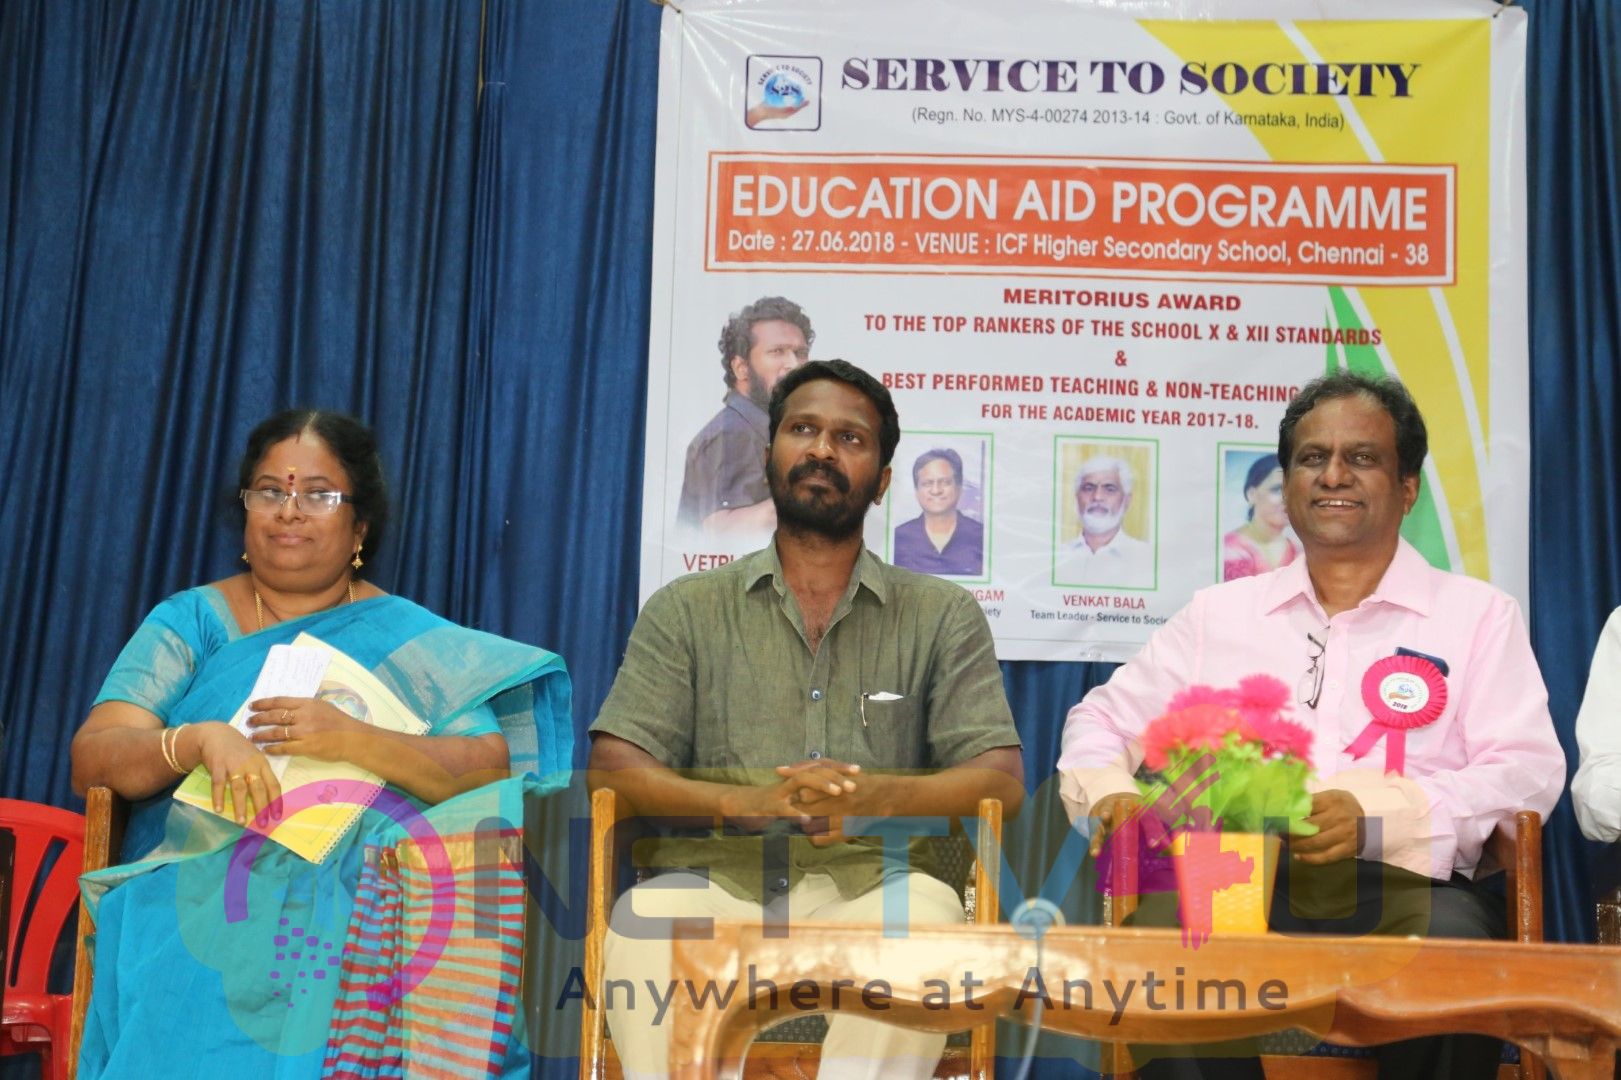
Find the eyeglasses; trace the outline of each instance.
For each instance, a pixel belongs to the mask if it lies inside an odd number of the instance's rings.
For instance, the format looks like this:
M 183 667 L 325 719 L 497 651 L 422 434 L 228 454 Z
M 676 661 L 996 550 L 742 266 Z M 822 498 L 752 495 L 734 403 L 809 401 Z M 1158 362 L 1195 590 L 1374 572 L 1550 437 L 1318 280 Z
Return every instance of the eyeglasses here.
M 917 482 L 916 487 L 920 490 L 948 490 L 956 486 L 956 480 L 948 478 L 946 479 L 936 479 L 924 480 Z
M 262 514 L 275 514 L 290 498 L 298 511 L 308 516 L 323 516 L 335 513 L 343 502 L 353 502 L 353 497 L 341 492 L 324 490 L 284 491 L 277 488 L 241 489 L 240 496 L 247 511 Z
M 1308 642 L 1318 650 L 1309 656 L 1310 666 L 1303 675 L 1297 687 L 1297 698 L 1300 703 L 1313 710 L 1317 708 L 1322 692 L 1326 666 L 1323 662 L 1328 640 L 1326 627 L 1321 640 L 1308 631 L 1306 635 Z

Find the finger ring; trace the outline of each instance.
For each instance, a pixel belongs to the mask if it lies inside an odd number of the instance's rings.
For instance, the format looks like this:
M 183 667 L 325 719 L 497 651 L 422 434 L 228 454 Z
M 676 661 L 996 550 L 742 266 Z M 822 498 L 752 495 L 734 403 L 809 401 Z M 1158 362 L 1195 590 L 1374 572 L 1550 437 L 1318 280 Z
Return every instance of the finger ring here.
M 258 781 L 263 782 L 261 777 L 256 774 L 247 774 L 246 779 L 251 782 L 254 781 Z
M 281 741 L 285 742 L 290 739 L 290 729 L 288 725 L 283 724 L 281 727 L 282 733 Z
M 232 782 L 239 782 L 243 780 L 245 774 L 239 773 L 232 774 L 228 774 L 228 780 Z
M 284 726 L 285 726 L 289 718 L 292 710 L 284 708 L 281 714 L 281 719 Z

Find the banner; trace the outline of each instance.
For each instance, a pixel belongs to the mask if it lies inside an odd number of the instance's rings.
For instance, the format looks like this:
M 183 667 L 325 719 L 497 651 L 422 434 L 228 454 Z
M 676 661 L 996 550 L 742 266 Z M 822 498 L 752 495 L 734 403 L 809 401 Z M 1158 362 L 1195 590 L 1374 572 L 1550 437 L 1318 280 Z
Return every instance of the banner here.
M 690 0 L 664 11 L 641 592 L 764 546 L 775 521 L 765 482 L 766 403 L 776 379 L 806 358 L 847 358 L 890 386 L 903 425 L 888 495 L 866 518 L 866 544 L 891 562 L 958 581 L 982 603 L 1003 659 L 1125 660 L 1199 588 L 1300 557 L 1283 508 L 1276 427 L 1300 385 L 1332 369 L 1394 374 L 1410 387 L 1428 422 L 1432 450 L 1404 534 L 1433 564 L 1489 579 L 1524 599 L 1528 582 L 1528 427 L 1523 148 L 1524 13 L 1481 0 L 1254 0 L 1220 5 L 1145 0 L 1129 8 L 1091 0 L 1022 0 L 1004 5 Z

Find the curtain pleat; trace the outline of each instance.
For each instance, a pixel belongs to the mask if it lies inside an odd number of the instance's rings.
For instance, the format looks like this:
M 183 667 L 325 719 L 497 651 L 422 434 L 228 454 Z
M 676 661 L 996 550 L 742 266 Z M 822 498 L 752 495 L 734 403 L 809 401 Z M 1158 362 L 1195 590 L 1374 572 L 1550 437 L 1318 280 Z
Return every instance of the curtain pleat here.
M 1612 609 L 1621 604 L 1621 356 L 1621 5 L 1611 0 L 1536 0 L 1525 5 L 1530 13 L 1527 98 L 1532 474 L 1527 510 L 1530 517 L 1532 567 L 1530 619 L 1533 642 L 1549 692 L 1551 710 L 1574 775 L 1576 756 L 1574 725 L 1598 632 Z M 1547 933 L 1551 940 L 1592 941 L 1595 931 L 1593 865 L 1610 854 L 1579 836 L 1567 793 L 1551 816 L 1544 846 Z
M 0 4 L 0 401 L 0 444 L 9 507 L 0 517 L 0 721 L 8 727 L 0 786 L 8 795 L 71 804 L 67 746 L 113 658 L 145 612 L 169 592 L 237 572 L 241 525 L 228 509 L 240 450 L 252 424 L 282 407 L 311 405 L 353 412 L 375 425 L 396 492 L 396 516 L 383 551 L 367 551 L 368 572 L 381 586 L 453 615 L 444 567 L 459 545 L 474 542 L 454 493 L 463 453 L 465 358 L 481 0 L 388 4 L 287 1 Z

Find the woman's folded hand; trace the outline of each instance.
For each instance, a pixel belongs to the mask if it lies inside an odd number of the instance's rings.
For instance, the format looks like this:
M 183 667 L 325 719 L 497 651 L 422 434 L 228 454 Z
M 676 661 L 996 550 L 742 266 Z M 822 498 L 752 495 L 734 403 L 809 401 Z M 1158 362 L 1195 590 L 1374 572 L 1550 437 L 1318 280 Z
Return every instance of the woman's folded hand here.
M 224 814 L 224 793 L 230 792 L 234 817 L 239 824 L 246 824 L 250 818 L 268 810 L 270 819 L 279 819 L 281 790 L 271 763 L 253 743 L 228 724 L 219 721 L 186 725 L 182 731 L 195 731 L 196 751 L 200 763 L 208 769 L 212 782 L 213 805 L 216 812 Z
M 271 697 L 252 701 L 249 707 L 256 711 L 247 719 L 254 732 L 253 741 L 265 754 L 303 756 L 323 761 L 346 761 L 355 759 L 352 744 L 357 734 L 370 730 L 369 726 L 354 719 L 327 701 L 309 698 L 287 697 Z

